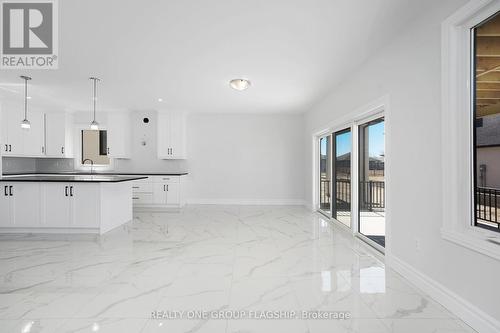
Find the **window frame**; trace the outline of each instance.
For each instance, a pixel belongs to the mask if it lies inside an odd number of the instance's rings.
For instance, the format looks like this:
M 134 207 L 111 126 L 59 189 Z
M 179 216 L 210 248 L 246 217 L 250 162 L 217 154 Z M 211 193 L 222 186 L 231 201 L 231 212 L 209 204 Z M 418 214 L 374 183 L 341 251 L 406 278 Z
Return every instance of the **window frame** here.
M 494 0 L 475 0 L 468 3 L 442 23 L 442 156 L 442 200 L 443 218 L 441 232 L 443 238 L 459 245 L 500 260 L 500 236 L 498 232 L 475 226 L 475 181 L 474 158 L 475 154 L 474 111 L 474 54 L 472 29 L 500 10 L 500 1 Z

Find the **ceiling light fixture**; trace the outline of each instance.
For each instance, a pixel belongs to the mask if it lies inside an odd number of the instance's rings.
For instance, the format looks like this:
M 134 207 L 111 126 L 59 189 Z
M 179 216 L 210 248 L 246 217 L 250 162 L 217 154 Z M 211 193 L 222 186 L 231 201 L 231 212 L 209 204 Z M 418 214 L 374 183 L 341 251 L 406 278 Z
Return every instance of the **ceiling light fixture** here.
M 96 111 L 97 91 L 97 82 L 101 80 L 100 79 L 96 77 L 90 77 L 89 79 L 93 81 L 93 119 L 90 125 L 90 129 L 93 130 L 99 130 L 99 124 L 96 120 Z
M 30 121 L 27 118 L 27 112 L 28 94 L 27 89 L 28 91 L 28 81 L 32 79 L 31 77 L 25 76 L 19 76 L 25 81 L 24 84 L 24 118 L 21 123 L 21 128 L 24 129 L 30 129 L 31 127 Z
M 229 82 L 230 86 L 234 89 L 240 91 L 246 90 L 246 89 L 250 87 L 251 84 L 249 80 L 239 78 L 241 79 L 234 79 Z
M 163 99 L 162 98 L 158 98 L 158 102 L 163 102 Z

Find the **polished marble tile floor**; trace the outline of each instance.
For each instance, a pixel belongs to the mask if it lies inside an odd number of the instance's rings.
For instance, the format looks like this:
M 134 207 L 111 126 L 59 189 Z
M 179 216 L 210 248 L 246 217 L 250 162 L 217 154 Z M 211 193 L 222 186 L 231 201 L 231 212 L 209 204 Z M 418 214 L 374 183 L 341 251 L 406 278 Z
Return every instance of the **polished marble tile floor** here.
M 283 332 L 378 332 L 474 332 L 444 308 L 389 269 L 361 242 L 327 221 L 319 214 L 312 213 L 301 207 L 235 206 L 188 206 L 183 211 L 163 213 L 136 213 L 134 221 L 103 236 L 59 235 L 0 235 L 0 332 Z M 332 319 L 310 318 L 318 314 L 327 315 Z M 255 319 L 263 315 L 269 318 L 274 315 L 277 319 Z

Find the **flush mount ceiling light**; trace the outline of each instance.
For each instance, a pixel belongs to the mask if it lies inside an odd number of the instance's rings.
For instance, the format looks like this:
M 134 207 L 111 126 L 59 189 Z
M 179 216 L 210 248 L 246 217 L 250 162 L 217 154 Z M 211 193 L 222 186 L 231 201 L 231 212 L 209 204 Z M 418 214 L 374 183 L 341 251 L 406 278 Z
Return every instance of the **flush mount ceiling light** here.
M 21 128 L 26 129 L 30 129 L 31 127 L 30 121 L 27 118 L 27 113 L 28 93 L 28 81 L 32 79 L 31 77 L 25 76 L 20 76 L 24 81 L 24 118 L 21 123 Z
M 162 98 L 158 98 L 158 102 L 163 102 L 163 99 Z
M 246 90 L 246 89 L 250 87 L 251 84 L 249 80 L 239 78 L 241 79 L 234 79 L 229 82 L 230 86 L 234 89 L 240 91 Z
M 96 77 L 91 77 L 89 78 L 92 82 L 93 80 L 93 119 L 90 125 L 90 129 L 93 130 L 98 130 L 99 128 L 99 124 L 96 120 L 96 111 L 97 91 L 97 82 L 101 80 L 100 79 Z

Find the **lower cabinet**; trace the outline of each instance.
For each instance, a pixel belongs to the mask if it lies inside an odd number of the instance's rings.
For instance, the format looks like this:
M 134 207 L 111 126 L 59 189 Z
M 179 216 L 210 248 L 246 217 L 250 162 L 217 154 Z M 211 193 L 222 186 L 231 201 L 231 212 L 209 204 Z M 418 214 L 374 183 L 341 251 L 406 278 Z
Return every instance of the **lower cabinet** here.
M 0 227 L 17 227 L 21 228 L 26 227 L 36 227 L 40 226 L 40 183 L 3 183 L 2 181 L 0 188 Z
M 42 206 L 44 210 L 42 223 L 44 227 L 65 228 L 99 228 L 99 187 L 93 184 L 75 183 L 44 183 L 42 191 L 43 193 L 42 197 L 45 202 Z
M 185 202 L 184 199 L 183 190 L 184 176 L 152 176 L 147 179 L 134 182 L 132 187 L 133 191 L 133 200 L 134 206 L 138 207 L 175 208 L 184 206 Z

